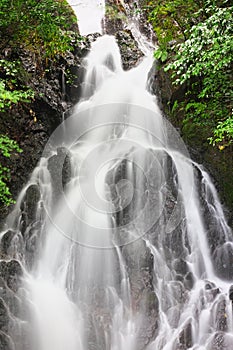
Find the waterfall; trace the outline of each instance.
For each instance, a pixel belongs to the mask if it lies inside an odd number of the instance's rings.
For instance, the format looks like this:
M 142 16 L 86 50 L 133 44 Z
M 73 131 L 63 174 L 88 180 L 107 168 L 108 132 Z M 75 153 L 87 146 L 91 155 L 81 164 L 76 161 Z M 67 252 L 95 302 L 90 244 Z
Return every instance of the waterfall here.
M 154 61 L 150 52 L 138 65 L 126 73 L 122 68 L 120 52 L 113 36 L 104 35 L 94 42 L 85 60 L 86 74 L 83 82 L 81 99 L 70 116 L 52 134 L 44 150 L 43 155 L 28 184 L 21 192 L 13 212 L 7 220 L 8 229 L 1 233 L 2 244 L 9 230 L 15 233 L 7 252 L 12 258 L 20 260 L 23 267 L 22 283 L 16 297 L 20 302 L 17 318 L 11 314 L 12 326 L 10 332 L 16 350 L 179 350 L 191 349 L 195 350 L 232 349 L 233 337 L 232 303 L 229 297 L 229 291 L 233 282 L 232 264 L 233 250 L 233 239 L 231 230 L 228 226 L 214 186 L 205 170 L 189 158 L 188 150 L 176 131 L 162 115 L 155 97 L 148 90 L 148 75 Z M 38 193 L 33 203 L 34 213 L 25 221 L 26 212 L 29 208 L 27 198 L 29 190 Z
M 105 1 L 103 0 L 68 0 L 68 2 L 73 9 L 76 15 L 78 20 L 79 30 L 81 35 L 86 35 L 92 33 L 101 33 L 102 35 L 102 21 L 104 17 L 105 9 Z

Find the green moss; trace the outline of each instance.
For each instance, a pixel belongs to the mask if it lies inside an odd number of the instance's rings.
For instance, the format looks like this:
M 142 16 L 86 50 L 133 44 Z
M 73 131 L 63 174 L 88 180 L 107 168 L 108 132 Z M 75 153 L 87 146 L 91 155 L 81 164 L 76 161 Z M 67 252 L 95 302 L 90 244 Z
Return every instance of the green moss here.
M 127 20 L 127 16 L 121 11 L 119 9 L 116 5 L 112 4 L 106 4 L 105 9 L 105 13 L 107 17 L 111 20 L 118 20 L 125 21 Z
M 71 43 L 72 39 L 71 35 L 72 27 L 76 22 L 76 18 L 72 10 L 66 1 L 60 0 L 44 0 L 40 1 L 36 0 L 20 0 L 16 1 L 6 0 L 1 0 L 0 7 L 0 49 L 3 49 L 7 47 L 17 50 L 19 47 L 27 49 L 46 57 L 53 57 L 58 54 L 62 54 L 71 48 Z

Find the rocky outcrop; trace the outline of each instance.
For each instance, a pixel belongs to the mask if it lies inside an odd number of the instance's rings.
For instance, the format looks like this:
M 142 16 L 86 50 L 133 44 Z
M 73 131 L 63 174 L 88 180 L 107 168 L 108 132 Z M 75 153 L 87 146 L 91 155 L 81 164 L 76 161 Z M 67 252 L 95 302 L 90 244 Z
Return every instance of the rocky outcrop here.
M 137 65 L 140 61 L 143 56 L 142 52 L 138 46 L 138 44 L 134 38 L 132 33 L 128 22 L 129 14 L 130 9 L 129 4 L 125 4 L 124 8 L 121 3 L 117 4 L 114 0 L 106 0 L 106 13 L 104 26 L 106 34 L 114 35 L 119 46 L 120 52 L 121 53 L 123 69 L 127 70 Z M 128 11 L 126 10 L 128 5 Z
M 73 51 L 57 57 L 52 60 L 39 59 L 36 55 L 29 51 L 20 49 L 14 54 L 8 51 L 8 55 L 15 55 L 11 57 L 20 61 L 26 84 L 34 91 L 35 97 L 31 103 L 21 103 L 1 114 L 0 125 L 1 134 L 6 134 L 17 142 L 23 153 L 14 152 L 9 159 L 2 157 L 1 164 L 10 168 L 11 172 L 11 178 L 8 185 L 15 199 L 24 186 L 28 184 L 21 193 L 21 199 L 8 219 L 10 228 L 2 232 L 0 244 L 0 350 L 25 350 L 30 348 L 28 344 L 23 344 L 22 339 L 30 339 L 23 334 L 24 326 L 18 322 L 28 322 L 28 315 L 24 316 L 24 292 L 20 290 L 23 271 L 20 260 L 26 268 L 32 266 L 38 253 L 38 245 L 43 229 L 44 210 L 42 206 L 38 211 L 41 195 L 39 187 L 36 183 L 28 183 L 32 172 L 40 159 L 46 144 L 51 134 L 62 121 L 71 114 L 72 108 L 80 98 L 81 84 L 85 70 L 82 64 L 82 59 L 88 52 L 92 41 L 96 39 L 97 35 L 91 35 L 73 44 Z M 57 176 L 57 169 L 56 165 L 62 158 L 64 162 L 63 170 L 64 186 L 69 178 L 69 161 L 65 149 L 58 149 L 57 154 L 51 157 L 49 169 L 54 182 Z M 3 206 L 0 209 L 0 228 L 4 229 L 5 218 L 14 208 Z M 14 343 L 18 337 L 22 340 L 18 346 Z M 14 341 L 12 337 L 14 332 Z
M 126 70 L 130 69 L 135 66 L 139 63 L 143 56 L 143 54 L 140 50 L 137 43 L 133 37 L 131 31 L 126 29 L 127 30 L 121 30 L 116 33 L 115 37 L 120 49 L 122 60 L 123 69 Z
M 20 50 L 17 52 L 18 58 L 22 64 L 22 68 L 27 76 L 28 84 L 35 93 L 35 99 L 30 103 L 22 103 L 1 114 L 0 126 L 1 134 L 6 134 L 17 142 L 22 149 L 22 153 L 14 152 L 9 160 L 5 158 L 1 159 L 2 166 L 8 166 L 11 170 L 11 180 L 7 183 L 15 199 L 20 191 L 27 182 L 31 174 L 42 154 L 45 145 L 50 135 L 61 122 L 65 118 L 70 115 L 73 106 L 80 99 L 81 83 L 83 78 L 84 70 L 82 66 L 82 58 L 87 54 L 91 43 L 97 37 L 94 35 L 90 35 L 74 45 L 74 50 L 61 57 L 57 57 L 54 61 L 38 61 L 36 57 L 30 51 Z M 0 210 L 0 225 L 4 220 L 11 208 L 2 206 Z
M 156 78 L 154 82 L 153 89 L 159 98 L 161 108 L 165 113 L 172 124 L 178 129 L 180 134 L 187 146 L 192 159 L 201 164 L 207 169 L 213 179 L 221 200 L 224 206 L 226 216 L 231 227 L 233 227 L 233 184 L 232 179 L 233 157 L 233 147 L 230 146 L 221 151 L 216 147 L 210 145 L 206 139 L 210 136 L 209 131 L 202 126 L 199 127 L 191 122 L 185 124 L 182 123 L 184 116 L 180 110 L 179 113 L 172 112 L 172 107 L 175 101 L 181 101 L 185 99 L 186 87 L 185 85 L 178 87 L 172 85 L 172 80 L 169 72 L 164 72 L 162 68 L 159 68 L 156 74 Z

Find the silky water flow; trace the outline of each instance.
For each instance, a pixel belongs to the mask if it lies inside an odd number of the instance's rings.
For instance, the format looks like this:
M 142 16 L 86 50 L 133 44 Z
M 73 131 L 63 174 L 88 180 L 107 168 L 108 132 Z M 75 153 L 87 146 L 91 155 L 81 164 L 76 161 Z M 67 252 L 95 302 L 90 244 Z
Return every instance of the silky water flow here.
M 194 349 L 198 350 L 233 349 L 232 305 L 228 295 L 233 278 L 232 265 L 232 233 L 226 222 L 216 191 L 207 173 L 197 164 L 191 160 L 184 144 L 173 127 L 163 117 L 157 105 L 156 97 L 149 92 L 148 75 L 153 63 L 152 56 L 145 57 L 139 65 L 126 73 L 122 68 L 120 53 L 114 37 L 105 35 L 96 40 L 84 62 L 86 73 L 82 88 L 82 97 L 71 116 L 52 135 L 45 149 L 44 154 L 29 183 L 23 190 L 6 224 L 16 232 L 8 251 L 9 255 L 20 260 L 24 268 L 23 282 L 17 296 L 20 301 L 20 311 L 17 317 L 11 316 L 13 326 L 11 332 L 17 350 L 173 350 Z M 26 192 L 33 186 L 39 192 L 33 220 L 29 221 L 27 227 L 22 228 L 23 214 L 28 207 L 25 203 Z M 0 236 L 4 240 L 5 230 Z

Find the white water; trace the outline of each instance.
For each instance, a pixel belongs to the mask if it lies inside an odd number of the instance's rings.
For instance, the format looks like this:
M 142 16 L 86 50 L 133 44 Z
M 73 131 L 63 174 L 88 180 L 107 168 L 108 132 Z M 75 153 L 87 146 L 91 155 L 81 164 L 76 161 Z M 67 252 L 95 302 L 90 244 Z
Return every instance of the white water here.
M 205 171 L 189 159 L 187 150 L 174 129 L 163 119 L 155 98 L 146 90 L 147 76 L 153 61 L 150 55 L 143 60 L 139 66 L 127 72 L 122 71 L 120 53 L 114 38 L 105 35 L 95 42 L 86 60 L 87 71 L 83 86 L 82 98 L 73 115 L 52 136 L 40 164 L 32 176 L 31 183 L 39 185 L 41 196 L 37 206 L 36 221 L 43 217 L 43 225 L 40 231 L 39 253 L 36 257 L 33 267 L 28 268 L 24 278 L 26 323 L 30 324 L 26 342 L 29 350 L 142 350 L 172 350 L 191 349 L 195 350 L 232 349 L 232 306 L 227 294 L 232 283 L 231 277 L 223 280 L 213 264 L 216 251 L 219 264 L 226 262 L 226 271 L 231 271 L 230 258 L 223 259 L 232 245 L 232 234 L 227 224 L 214 187 Z M 53 198 L 55 188 L 49 173 L 48 158 L 52 156 L 59 145 L 66 146 L 70 151 L 71 178 L 62 194 Z M 25 187 L 17 203 L 13 217 L 8 223 L 9 227 L 15 227 L 17 234 L 9 250 L 10 254 L 24 261 L 27 256 L 27 246 L 22 250 L 18 243 L 21 238 L 20 212 L 27 188 Z M 210 234 L 207 221 L 213 217 L 215 225 L 215 236 L 207 240 Z M 17 350 L 25 350 L 25 340 L 22 335 Z M 221 242 L 215 242 L 219 234 Z M 216 243 L 215 251 L 210 247 Z M 67 134 L 61 139 L 65 129 Z M 45 218 L 42 208 L 47 212 Z M 28 235 L 31 240 L 29 226 Z
M 102 21 L 104 16 L 105 8 L 105 1 L 103 0 L 68 0 L 69 5 L 70 4 L 74 11 L 77 17 L 78 21 L 79 30 L 81 35 L 85 35 L 93 33 L 101 33 L 102 35 Z

